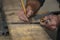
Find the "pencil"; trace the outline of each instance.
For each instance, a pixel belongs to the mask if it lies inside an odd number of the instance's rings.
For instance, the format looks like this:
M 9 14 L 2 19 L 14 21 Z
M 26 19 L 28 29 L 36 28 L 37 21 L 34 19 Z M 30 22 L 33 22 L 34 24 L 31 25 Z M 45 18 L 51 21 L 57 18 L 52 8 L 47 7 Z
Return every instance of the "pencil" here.
M 24 2 L 25 1 L 21 0 L 21 5 L 24 11 L 24 12 L 26 16 L 26 9 L 24 3 Z

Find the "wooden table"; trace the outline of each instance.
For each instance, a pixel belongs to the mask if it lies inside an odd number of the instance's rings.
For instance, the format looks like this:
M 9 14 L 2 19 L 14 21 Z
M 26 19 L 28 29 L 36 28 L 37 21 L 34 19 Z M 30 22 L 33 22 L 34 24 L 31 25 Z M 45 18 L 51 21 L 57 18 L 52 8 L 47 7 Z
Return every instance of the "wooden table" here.
M 50 38 L 46 32 L 40 25 L 36 24 L 8 24 L 10 35 L 11 39 L 14 40 L 50 40 Z M 18 0 L 4 0 L 3 6 L 4 4 L 4 9 L 6 16 L 7 23 L 10 22 L 23 22 L 18 18 L 17 14 L 20 8 L 20 1 Z M 40 14 L 44 13 L 48 11 L 54 11 L 59 10 L 57 2 L 53 0 L 46 0 L 46 2 L 45 2 L 43 7 L 38 11 L 38 14 Z M 53 3 L 52 5 L 50 4 Z M 54 8 L 53 6 L 54 4 Z M 56 4 L 57 4 L 57 5 L 56 6 Z M 50 7 L 51 7 L 51 8 L 50 9 Z

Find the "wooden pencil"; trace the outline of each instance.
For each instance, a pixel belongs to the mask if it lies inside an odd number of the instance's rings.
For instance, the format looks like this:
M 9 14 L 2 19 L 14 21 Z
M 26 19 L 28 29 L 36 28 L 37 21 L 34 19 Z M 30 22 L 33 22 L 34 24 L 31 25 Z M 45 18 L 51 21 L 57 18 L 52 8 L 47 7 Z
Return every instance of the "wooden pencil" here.
M 26 9 L 24 3 L 24 1 L 23 0 L 19 0 L 21 1 L 21 5 L 24 11 L 24 12 L 26 16 Z

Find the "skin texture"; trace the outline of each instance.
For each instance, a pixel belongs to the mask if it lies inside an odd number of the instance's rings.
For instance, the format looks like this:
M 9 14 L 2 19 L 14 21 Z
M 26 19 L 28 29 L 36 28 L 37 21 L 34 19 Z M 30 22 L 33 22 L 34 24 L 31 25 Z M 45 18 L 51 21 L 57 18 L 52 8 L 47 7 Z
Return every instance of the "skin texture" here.
M 35 11 L 40 7 L 40 2 L 37 0 L 27 0 L 27 5 L 25 6 L 31 6 L 32 10 Z
M 50 30 L 56 30 L 56 29 L 58 26 L 60 22 L 60 16 L 56 15 L 50 15 L 46 16 L 42 19 L 46 21 L 42 22 L 39 23 L 44 26 Z
M 33 11 L 32 11 L 30 6 L 28 6 L 27 9 L 27 14 L 25 16 L 24 11 L 25 10 L 21 9 L 18 11 L 18 16 L 20 20 L 28 22 L 30 20 L 28 19 L 30 15 L 31 16 L 33 13 Z
M 26 8 L 27 10 L 27 14 L 25 16 L 24 11 L 22 8 L 18 11 L 18 16 L 20 20 L 28 22 L 30 20 L 28 18 L 32 15 L 33 15 L 36 10 L 40 7 L 40 4 L 38 0 L 27 0 Z
M 18 11 L 18 15 L 19 19 L 25 22 L 29 22 L 29 17 L 34 14 L 36 13 L 34 13 L 40 6 L 40 2 L 37 0 L 27 0 L 26 8 L 27 10 L 27 14 L 25 16 L 24 11 L 22 8 Z M 43 22 L 39 21 L 41 22 L 39 23 L 48 29 L 51 30 L 55 30 L 57 27 L 59 23 L 60 25 L 60 16 L 56 15 L 51 15 L 53 14 L 46 16 L 42 19 L 46 20 Z

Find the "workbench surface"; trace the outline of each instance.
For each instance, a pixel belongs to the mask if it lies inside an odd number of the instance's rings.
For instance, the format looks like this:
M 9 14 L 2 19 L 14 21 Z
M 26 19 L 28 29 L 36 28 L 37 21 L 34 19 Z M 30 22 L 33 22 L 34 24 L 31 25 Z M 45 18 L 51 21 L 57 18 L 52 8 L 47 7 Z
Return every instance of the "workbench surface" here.
M 10 39 L 15 40 L 50 40 L 51 39 L 47 33 L 44 29 L 44 28 L 37 24 L 8 24 L 9 31 L 10 35 L 11 38 L 8 37 L 8 39 L 9 39 L 12 40 Z M 4 10 L 4 13 L 5 11 L 7 23 L 12 22 L 23 22 L 18 18 L 17 14 L 20 8 L 20 1 L 18 0 L 4 0 L 3 4 L 4 8 L 3 6 Z M 60 9 L 58 7 L 58 2 L 57 4 L 56 0 L 46 0 L 43 6 L 37 13 L 37 14 L 41 14 L 45 12 L 52 11 L 59 11 Z M 3 38 L 5 40 L 4 37 L 1 36 L 0 39 Z M 7 40 L 7 38 L 5 39 Z

